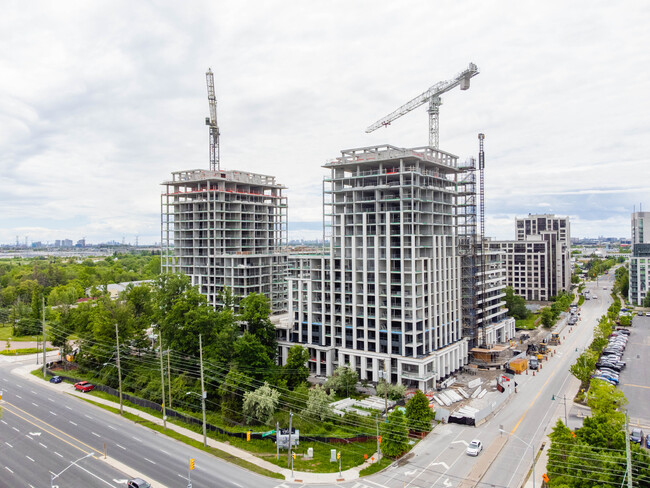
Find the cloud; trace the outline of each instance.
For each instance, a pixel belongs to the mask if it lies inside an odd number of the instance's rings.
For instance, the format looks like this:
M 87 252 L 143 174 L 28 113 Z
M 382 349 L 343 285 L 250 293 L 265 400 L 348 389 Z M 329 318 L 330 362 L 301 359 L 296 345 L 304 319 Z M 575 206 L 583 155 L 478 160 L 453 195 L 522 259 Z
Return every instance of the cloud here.
M 130 2 L 36 2 L 28 9 L 16 1 L 5 6 L 0 21 L 0 42 L 11 47 L 0 52 L 0 232 L 0 242 L 14 242 L 16 234 L 43 241 L 86 236 L 90 242 L 139 236 L 142 243 L 159 241 L 160 184 L 174 171 L 208 166 L 208 133 L 202 121 L 208 112 L 204 71 L 210 66 L 215 74 L 223 167 L 275 175 L 287 188 L 292 233 L 319 231 L 305 226 L 322 222 L 322 164 L 347 148 L 387 143 L 403 147 L 427 144 L 426 107 L 417 108 L 385 129 L 365 135 L 364 128 L 441 80 L 449 79 L 473 60 L 481 71 L 468 90 L 445 93 L 440 118 L 441 148 L 464 159 L 477 153 L 479 132 L 485 133 L 487 234 L 511 239 L 514 215 L 550 211 L 572 217 L 572 235 L 629 235 L 629 215 L 634 205 L 647 200 L 650 79 L 647 75 L 650 8 L 641 1 L 622 5 L 606 1 L 486 3 L 455 1 L 429 2 L 422 0 L 403 5 L 392 2 L 330 2 L 326 4 L 251 1 L 156 5 Z

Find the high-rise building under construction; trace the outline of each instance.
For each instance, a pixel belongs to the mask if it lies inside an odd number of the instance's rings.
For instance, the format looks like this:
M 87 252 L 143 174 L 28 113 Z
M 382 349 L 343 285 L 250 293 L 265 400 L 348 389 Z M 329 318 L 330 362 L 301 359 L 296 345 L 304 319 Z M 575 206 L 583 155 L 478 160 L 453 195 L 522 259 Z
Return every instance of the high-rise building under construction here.
M 198 169 L 173 172 L 171 180 L 163 182 L 165 189 L 161 197 L 161 234 L 163 271 L 185 273 L 214 306 L 221 305 L 222 292 L 227 286 L 234 295 L 243 297 L 253 292 L 264 294 L 269 298 L 273 312 L 285 312 L 287 299 L 286 282 L 287 257 L 285 249 L 287 236 L 287 200 L 283 193 L 284 188 L 271 176 L 240 171 Z
M 330 375 L 337 365 L 349 365 L 357 371 L 361 380 L 376 381 L 382 376 L 392 383 L 402 383 L 425 390 L 432 389 L 437 381 L 460 369 L 468 360 L 467 340 L 462 335 L 460 262 L 455 235 L 456 177 L 459 172 L 456 156 L 431 147 L 404 149 L 387 145 L 341 151 L 341 156 L 325 165 L 331 175 L 325 179 L 324 202 L 324 221 L 326 249 L 323 255 L 299 256 L 292 258 L 289 281 L 290 291 L 289 308 L 291 324 L 280 341 L 284 362 L 289 347 L 298 342 L 310 350 L 310 371 L 319 375 Z

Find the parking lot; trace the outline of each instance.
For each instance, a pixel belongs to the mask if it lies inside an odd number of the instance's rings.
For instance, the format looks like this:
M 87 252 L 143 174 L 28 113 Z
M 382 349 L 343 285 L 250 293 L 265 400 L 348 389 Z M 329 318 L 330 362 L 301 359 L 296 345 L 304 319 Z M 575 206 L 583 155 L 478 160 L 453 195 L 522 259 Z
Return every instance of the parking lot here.
M 629 403 L 628 408 L 631 426 L 641 425 L 646 431 L 650 431 L 650 353 L 650 317 L 634 315 L 630 337 L 622 359 L 627 362 L 627 367 L 621 372 L 619 388 L 625 395 Z

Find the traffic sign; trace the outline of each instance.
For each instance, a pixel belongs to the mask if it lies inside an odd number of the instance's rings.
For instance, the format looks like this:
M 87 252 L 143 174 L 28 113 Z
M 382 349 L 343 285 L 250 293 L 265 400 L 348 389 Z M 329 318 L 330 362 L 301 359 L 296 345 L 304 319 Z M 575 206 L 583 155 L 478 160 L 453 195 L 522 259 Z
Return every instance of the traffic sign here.
M 262 436 L 263 438 L 270 435 L 275 434 L 276 430 L 272 430 L 262 433 Z

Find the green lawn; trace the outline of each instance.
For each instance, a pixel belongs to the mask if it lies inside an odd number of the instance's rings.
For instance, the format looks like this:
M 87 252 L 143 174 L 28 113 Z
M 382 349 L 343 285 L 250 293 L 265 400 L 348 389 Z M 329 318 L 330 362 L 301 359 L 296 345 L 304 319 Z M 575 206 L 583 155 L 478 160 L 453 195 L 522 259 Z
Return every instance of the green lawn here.
M 36 348 L 28 348 L 18 349 L 13 347 L 10 349 L 0 351 L 0 355 L 8 356 L 21 355 L 34 354 L 38 352 L 42 352 L 42 347 L 37 350 Z M 47 348 L 47 351 L 51 351 L 55 348 Z
M 539 318 L 539 314 L 535 313 L 530 315 L 527 319 L 520 320 L 516 320 L 516 328 L 519 329 L 527 329 L 531 330 L 536 328 L 535 323 L 535 321 Z
M 13 327 L 5 325 L 5 326 L 0 327 L 0 341 L 5 341 L 10 338 L 10 342 L 15 342 L 13 341 L 20 342 L 37 341 L 37 337 L 39 338 L 42 336 L 27 336 L 13 337 Z

